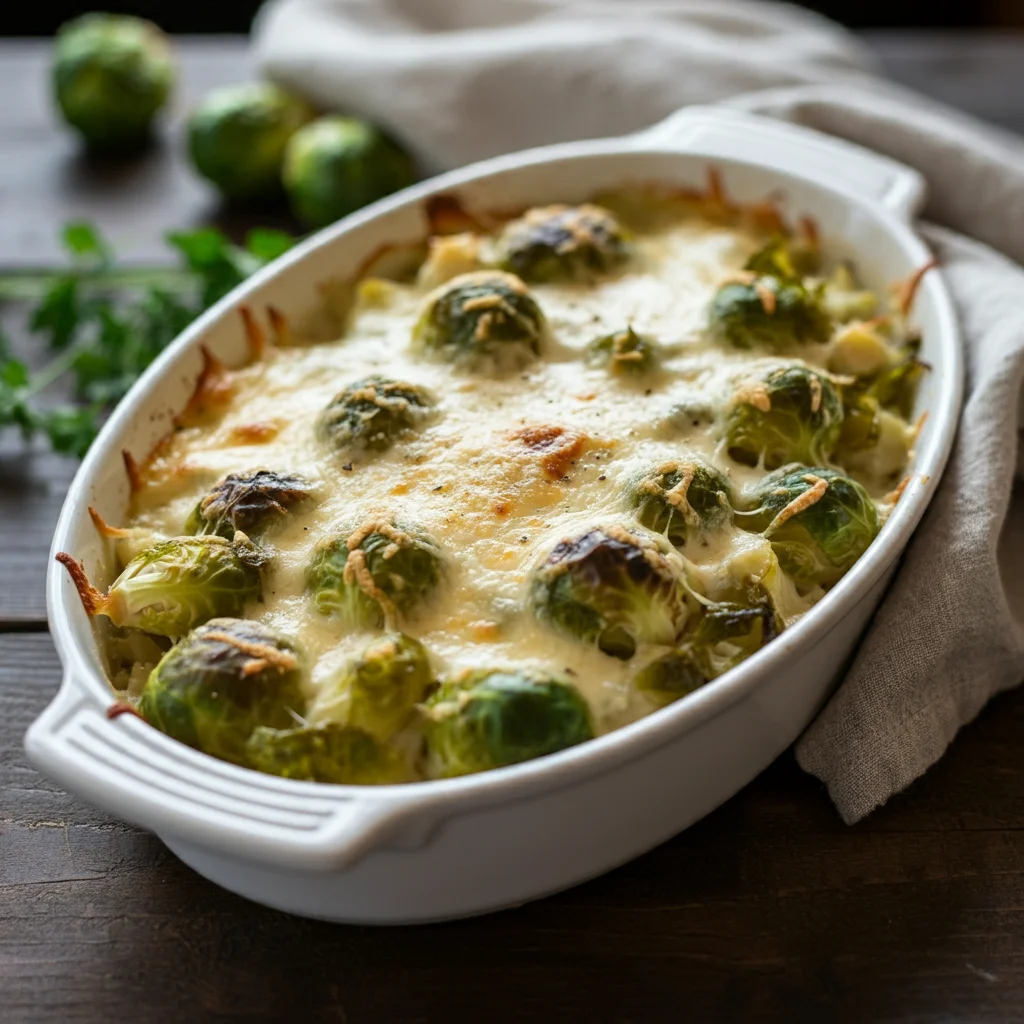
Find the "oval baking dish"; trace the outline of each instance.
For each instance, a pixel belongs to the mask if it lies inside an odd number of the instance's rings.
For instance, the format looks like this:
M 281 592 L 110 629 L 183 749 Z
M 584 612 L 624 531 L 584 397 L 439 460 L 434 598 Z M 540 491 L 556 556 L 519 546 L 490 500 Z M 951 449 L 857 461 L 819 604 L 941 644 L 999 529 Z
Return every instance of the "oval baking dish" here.
M 929 273 L 916 294 L 913 319 L 923 335 L 922 357 L 933 369 L 923 383 L 914 414 L 927 413 L 908 485 L 877 539 L 841 581 L 812 609 L 762 651 L 682 701 L 580 746 L 530 762 L 454 779 L 375 787 L 338 786 L 288 780 L 252 772 L 183 746 L 130 715 L 107 718 L 111 695 L 90 622 L 64 569 L 53 564 L 48 580 L 50 624 L 66 672 L 58 696 L 28 731 L 25 748 L 38 767 L 73 791 L 156 833 L 189 865 L 226 888 L 280 909 L 341 921 L 392 923 L 447 919 L 520 903 L 601 873 L 673 835 L 731 796 L 792 742 L 819 709 L 880 598 L 901 552 L 938 482 L 955 432 L 962 380 L 957 322 L 939 273 Z M 831 252 L 857 260 L 868 288 L 907 278 L 930 257 L 908 223 L 924 195 L 917 173 L 881 157 L 806 130 L 727 110 L 690 108 L 636 137 L 560 145 L 499 158 L 427 182 L 376 204 L 309 239 L 209 311 L 163 354 L 114 413 L 74 479 L 53 542 L 101 579 L 104 552 L 86 510 L 92 505 L 109 521 L 120 521 L 130 497 L 121 451 L 142 458 L 164 434 L 193 391 L 203 363 L 201 344 L 230 365 L 244 359 L 246 340 L 234 310 L 240 303 L 297 317 L 316 306 L 318 281 L 352 274 L 380 246 L 423 238 L 425 201 L 435 194 L 454 193 L 472 209 L 507 208 L 584 200 L 598 192 L 638 181 L 697 189 L 713 164 L 731 198 L 749 204 L 774 195 L 785 218 L 813 217 Z

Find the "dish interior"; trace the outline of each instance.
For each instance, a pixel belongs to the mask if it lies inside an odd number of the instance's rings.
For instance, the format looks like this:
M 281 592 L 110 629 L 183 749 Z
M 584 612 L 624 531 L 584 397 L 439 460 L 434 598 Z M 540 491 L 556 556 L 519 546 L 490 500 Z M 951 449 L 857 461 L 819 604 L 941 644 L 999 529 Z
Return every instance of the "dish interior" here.
M 131 497 L 113 470 L 98 510 L 126 529 L 92 566 L 93 583 L 110 583 L 114 567 L 183 530 L 198 503 L 223 476 L 270 468 L 309 481 L 316 500 L 266 538 L 273 571 L 264 572 L 262 594 L 242 612 L 295 643 L 304 667 L 298 725 L 349 722 L 352 696 L 337 682 L 384 629 L 411 634 L 428 649 L 432 677 L 458 681 L 466 671 L 508 667 L 570 687 L 585 700 L 591 733 L 605 733 L 647 715 L 688 690 L 636 685 L 645 667 L 673 652 L 712 606 L 726 602 L 767 609 L 750 651 L 743 628 L 718 644 L 715 677 L 803 616 L 843 574 L 781 572 L 756 490 L 767 471 L 792 461 L 788 447 L 745 450 L 728 424 L 736 408 L 764 405 L 764 381 L 788 368 L 809 372 L 811 412 L 821 421 L 822 386 L 842 404 L 873 344 L 891 367 L 917 354 L 905 345 L 915 334 L 887 288 L 914 269 L 876 223 L 848 210 L 837 224 L 835 200 L 820 202 L 820 262 L 797 275 L 800 286 L 833 314 L 830 329 L 809 342 L 743 346 L 708 329 L 708 307 L 723 284 L 754 285 L 747 262 L 796 220 L 783 202 L 764 205 L 764 174 L 730 167 L 727 194 L 702 184 L 668 190 L 639 185 L 606 193 L 593 180 L 585 196 L 558 190 L 558 200 L 593 199 L 614 214 L 627 233 L 629 254 L 621 264 L 572 280 L 527 280 L 527 288 L 545 316 L 539 354 L 510 365 L 459 365 L 409 344 L 431 296 L 501 260 L 502 238 L 546 168 L 528 166 L 507 189 L 501 175 L 468 187 L 455 205 L 410 203 L 388 218 L 355 226 L 342 247 L 325 245 L 266 281 L 250 301 L 257 314 L 273 305 L 278 343 L 251 359 L 252 331 L 228 311 L 205 326 L 204 339 L 227 366 L 209 375 L 203 401 L 188 403 L 195 378 L 196 352 L 179 356 L 180 384 L 160 403 L 148 379 L 157 414 L 135 431 L 141 484 Z M 541 613 L 534 580 L 561 542 L 598 530 L 649 541 L 647 557 L 683 574 L 670 631 L 647 615 L 626 646 L 568 629 Z M 414 610 L 385 609 L 381 622 L 320 613 L 310 586 L 310 562 L 333 537 L 349 541 L 369 522 L 424 536 L 440 554 L 440 581 Z M 866 489 L 870 514 L 884 520 L 893 509 L 916 436 L 914 421 L 933 384 L 925 374 L 920 397 L 881 404 L 882 435 L 854 452 L 838 433 L 798 459 L 809 472 L 837 466 Z M 319 423 L 338 392 L 372 374 L 415 384 L 432 397 L 430 417 L 383 451 L 329 441 Z M 645 475 L 670 465 L 713 467 L 724 482 L 721 503 L 731 511 L 716 525 L 669 538 L 665 522 L 643 521 Z M 137 697 L 170 641 L 107 631 L 107 671 L 130 698 Z M 394 781 L 461 773 L 464 763 L 423 753 L 423 731 L 414 715 L 379 739 L 400 753 L 400 775 L 322 781 Z M 637 374 L 620 338 L 626 331 L 649 341 L 657 365 Z M 816 234 L 805 226 L 787 242 L 786 253 L 814 248 Z M 423 216 L 440 235 L 422 252 Z M 366 263 L 373 239 L 397 245 Z M 614 339 L 610 359 L 591 349 L 599 338 Z M 361 282 L 352 287 L 352 256 L 363 254 Z M 875 336 L 875 341 L 841 344 L 852 331 Z M 613 156 L 603 170 L 610 181 L 622 182 Z M 855 279 L 841 269 L 855 252 Z M 800 210 L 814 216 L 814 191 Z M 307 301 L 313 280 L 320 286 L 317 302 Z M 498 214 L 488 191 L 506 200 Z M 766 314 L 778 300 L 760 295 Z

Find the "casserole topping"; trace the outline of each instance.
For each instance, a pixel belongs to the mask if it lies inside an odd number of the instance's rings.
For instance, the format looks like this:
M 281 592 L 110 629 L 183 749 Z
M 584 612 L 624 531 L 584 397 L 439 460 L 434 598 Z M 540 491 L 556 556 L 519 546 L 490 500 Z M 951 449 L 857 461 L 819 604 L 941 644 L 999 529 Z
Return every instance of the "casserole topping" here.
M 828 259 L 810 226 L 790 234 L 770 206 L 740 208 L 715 189 L 705 196 L 632 189 L 580 206 L 547 206 L 508 219 L 472 217 L 434 199 L 444 227 L 424 245 L 393 248 L 351 286 L 328 284 L 317 330 L 268 310 L 274 345 L 266 344 L 254 313 L 244 311 L 254 359 L 244 367 L 211 366 L 174 430 L 134 472 L 133 505 L 124 528 L 106 527 L 122 571 L 102 593 L 68 555 L 60 556 L 102 629 L 113 683 L 153 726 L 214 756 L 291 778 L 370 784 L 448 777 L 507 765 L 561 750 L 646 715 L 717 678 L 753 654 L 812 607 L 866 551 L 898 496 L 916 431 L 909 421 L 924 367 L 907 317 L 918 275 L 891 300 L 862 287 L 848 264 Z M 317 340 L 333 316 L 333 341 Z

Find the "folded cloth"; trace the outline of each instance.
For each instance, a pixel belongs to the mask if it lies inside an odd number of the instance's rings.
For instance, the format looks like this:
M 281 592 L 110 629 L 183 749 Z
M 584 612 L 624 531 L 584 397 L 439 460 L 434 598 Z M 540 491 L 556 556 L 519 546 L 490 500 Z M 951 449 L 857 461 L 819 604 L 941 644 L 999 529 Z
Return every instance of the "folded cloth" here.
M 975 716 L 991 696 L 1024 678 L 1024 488 L 1014 494 L 1024 362 L 1024 239 L 1024 143 L 882 81 L 858 43 L 831 23 L 793 7 L 751 2 L 662 0 L 272 0 L 255 22 L 257 61 L 269 76 L 325 107 L 358 113 L 386 126 L 432 170 L 552 141 L 619 134 L 642 129 L 686 103 L 721 101 L 814 127 L 889 154 L 924 173 L 930 186 L 924 233 L 937 253 L 962 320 L 968 383 L 961 424 L 949 467 L 841 686 L 795 747 L 800 765 L 824 781 L 844 820 L 853 823 L 909 784 L 939 758 L 960 727 Z

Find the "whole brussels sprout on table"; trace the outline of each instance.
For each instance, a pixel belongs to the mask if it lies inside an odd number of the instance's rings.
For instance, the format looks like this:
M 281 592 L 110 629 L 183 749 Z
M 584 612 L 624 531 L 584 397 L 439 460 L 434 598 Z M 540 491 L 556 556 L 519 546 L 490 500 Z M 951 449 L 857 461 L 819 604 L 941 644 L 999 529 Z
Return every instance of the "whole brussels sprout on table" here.
M 245 83 L 218 89 L 206 96 L 191 116 L 188 127 L 190 155 L 197 170 L 217 187 L 226 198 L 236 201 L 264 201 L 282 194 L 282 172 L 286 147 L 296 131 L 314 117 L 314 112 L 305 101 L 269 83 Z
M 288 143 L 282 172 L 284 185 L 295 215 L 309 227 L 322 227 L 374 201 L 412 184 L 417 178 L 410 156 L 392 139 L 372 124 L 352 117 L 324 116 L 297 131 Z
M 157 26 L 146 20 L 125 15 L 94 13 L 84 15 L 62 26 L 57 35 L 53 72 L 53 81 L 56 100 L 65 119 L 82 137 L 88 147 L 98 151 L 132 151 L 144 145 L 150 138 L 153 120 L 170 95 L 175 79 L 175 66 L 169 40 Z

